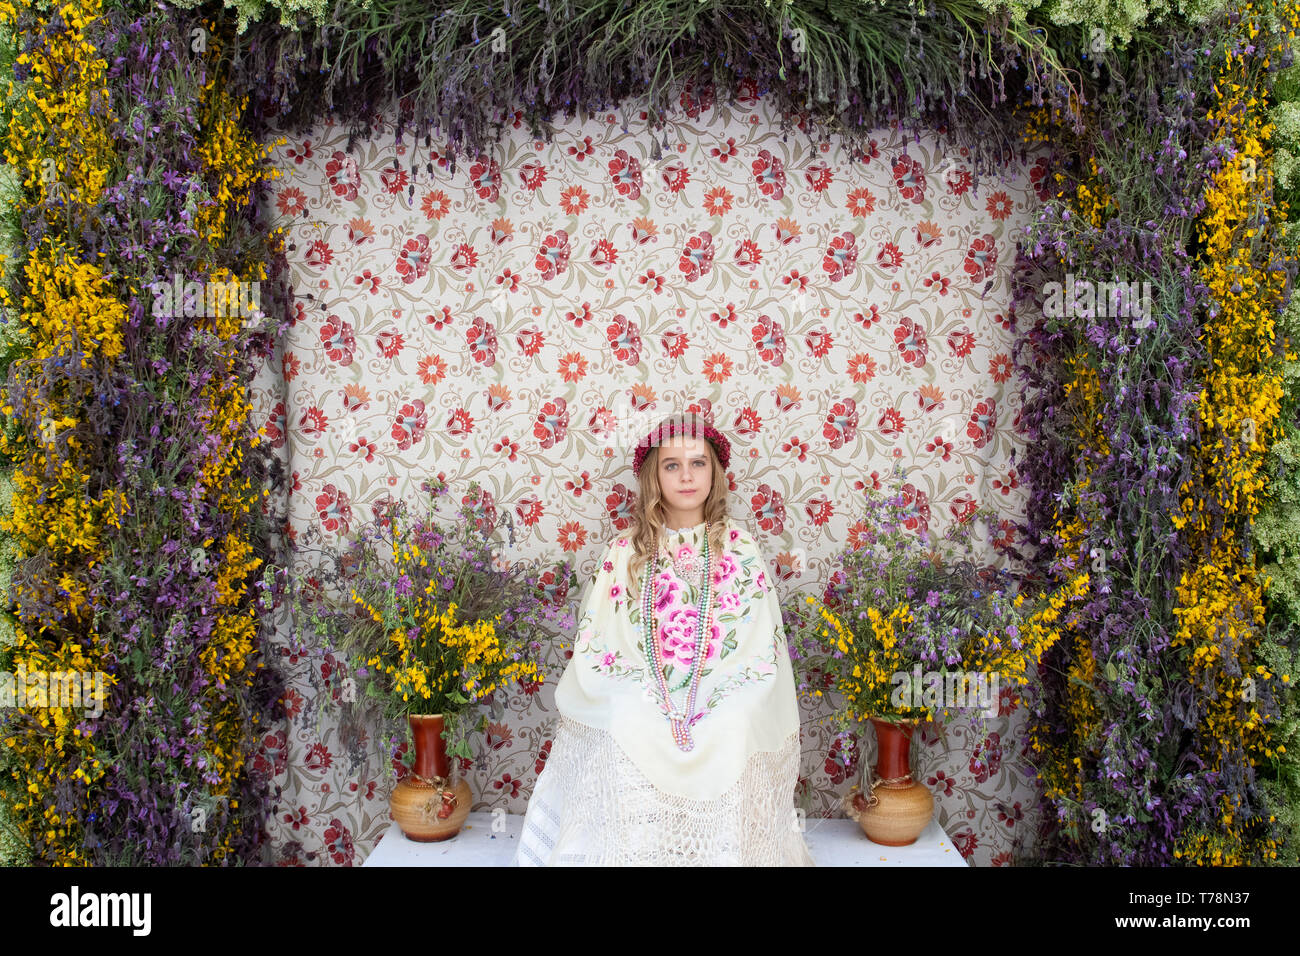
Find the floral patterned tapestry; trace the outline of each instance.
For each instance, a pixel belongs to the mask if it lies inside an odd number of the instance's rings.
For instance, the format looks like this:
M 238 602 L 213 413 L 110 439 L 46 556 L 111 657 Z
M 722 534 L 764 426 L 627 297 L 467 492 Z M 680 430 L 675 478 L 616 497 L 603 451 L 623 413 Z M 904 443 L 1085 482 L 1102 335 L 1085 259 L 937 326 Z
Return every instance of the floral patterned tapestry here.
M 812 146 L 795 116 L 788 132 L 751 85 L 729 104 L 688 85 L 656 148 L 631 103 L 615 112 L 559 122 L 552 144 L 534 140 L 517 112 L 496 155 L 455 160 L 435 142 L 398 140 L 386 115 L 373 139 L 346 153 L 347 131 L 329 121 L 276 147 L 272 218 L 286 229 L 297 305 L 294 325 L 255 383 L 258 419 L 292 475 L 289 536 L 315 528 L 331 539 L 346 537 L 388 497 L 419 498 L 421 481 L 443 475 L 459 501 L 477 481 L 480 508 L 514 518 L 518 556 L 573 560 L 587 582 L 605 542 L 626 526 L 634 484 L 630 438 L 670 411 L 699 411 L 732 438 L 729 509 L 760 541 L 781 595 L 821 592 L 831 558 L 851 534 L 857 499 L 901 464 L 918 521 L 936 533 L 986 503 L 1007 518 L 989 546 L 1002 563 L 1023 501 L 1015 461 L 1021 430 L 1011 354 L 1015 319 L 1006 307 L 1016 239 L 1052 181 L 1044 158 L 1032 156 L 974 184 L 962 150 L 885 128 L 858 159 L 832 143 Z M 281 607 L 281 664 L 290 678 L 285 721 L 265 737 L 260 759 L 275 770 L 280 795 L 273 823 L 274 851 L 283 864 L 360 865 L 389 825 L 390 728 L 344 729 L 336 660 L 295 651 Z M 987 743 L 977 744 L 961 726 L 918 734 L 913 766 L 935 795 L 937 819 L 972 865 L 1006 865 L 1014 842 L 1032 827 L 1033 782 L 1020 751 L 1023 711 L 1005 686 Z M 548 681 L 539 692 L 508 698 L 463 766 L 476 796 L 473 809 L 522 813 L 551 747 L 554 686 L 571 651 L 572 635 L 561 635 L 547 653 Z M 832 743 L 823 699 L 803 699 L 803 761 L 798 798 L 810 830 L 825 816 L 843 817 L 839 801 L 875 753 L 870 729 L 846 759 Z

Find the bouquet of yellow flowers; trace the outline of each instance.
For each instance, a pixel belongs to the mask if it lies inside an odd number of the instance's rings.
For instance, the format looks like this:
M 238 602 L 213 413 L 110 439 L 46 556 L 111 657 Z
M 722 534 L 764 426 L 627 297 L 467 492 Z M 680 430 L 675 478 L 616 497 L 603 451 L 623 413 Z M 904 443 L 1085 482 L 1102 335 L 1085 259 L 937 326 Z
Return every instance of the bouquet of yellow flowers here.
M 567 565 L 557 569 L 505 561 L 493 536 L 496 528 L 477 503 L 478 486 L 473 486 L 455 521 L 440 520 L 435 501 L 447 492 L 444 484 L 427 485 L 436 506 L 415 517 L 404 501 L 390 502 L 334 562 L 329 582 L 343 597 L 327 595 L 321 576 L 303 575 L 296 605 L 329 652 L 343 655 L 332 671 L 364 690 L 364 697 L 380 701 L 385 718 L 441 713 L 447 720 L 448 754 L 473 757 L 456 718 L 483 700 L 501 709 L 494 696 L 513 681 L 532 693 L 543 681 L 538 665 L 542 627 L 566 614 L 563 596 L 576 577 Z
M 889 722 L 926 721 L 961 713 L 997 716 L 1002 683 L 1023 685 L 1046 650 L 1060 637 L 1056 625 L 1066 602 L 1087 583 L 1084 575 L 1051 597 L 1028 598 L 1011 572 L 976 565 L 970 556 L 972 531 L 980 521 L 996 526 L 997 516 L 990 508 L 974 510 L 956 523 L 935 543 L 917 509 L 915 489 L 903 482 L 893 495 L 868 490 L 865 514 L 850 530 L 850 545 L 837 556 L 835 569 L 820 600 L 808 594 L 787 605 L 787 634 L 801 690 L 819 698 L 830 692 L 840 702 L 832 719 L 843 733 L 872 717 Z

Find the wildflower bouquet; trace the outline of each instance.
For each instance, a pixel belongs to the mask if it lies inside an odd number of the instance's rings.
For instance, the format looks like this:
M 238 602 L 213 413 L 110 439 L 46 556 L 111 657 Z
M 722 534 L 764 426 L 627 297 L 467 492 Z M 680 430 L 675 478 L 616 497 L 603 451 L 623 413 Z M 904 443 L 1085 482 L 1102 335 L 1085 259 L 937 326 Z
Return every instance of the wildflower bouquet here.
M 305 628 L 322 637 L 329 666 L 321 670 L 335 684 L 322 700 L 355 701 L 358 688 L 382 708 L 382 716 L 391 719 L 423 714 L 444 714 L 449 753 L 473 759 L 459 717 L 480 701 L 496 704 L 493 695 L 514 680 L 533 689 L 540 684 L 538 632 L 546 621 L 559 617 L 563 608 L 546 584 L 558 574 L 568 580 L 572 572 L 504 561 L 494 534 L 498 523 L 479 506 L 478 487 L 473 485 L 453 520 L 438 515 L 439 499 L 448 493 L 441 481 L 421 487 L 431 495 L 432 506 L 415 515 L 405 501 L 390 501 L 376 508 L 374 520 L 339 554 L 331 554 L 333 569 L 298 576 L 294 605 Z
M 888 495 L 868 488 L 864 515 L 851 527 L 849 545 L 839 556 L 821 601 L 809 595 L 789 607 L 788 641 L 802 691 L 812 686 L 814 697 L 832 690 L 842 701 L 832 718 L 844 738 L 855 723 L 872 717 L 894 723 L 929 720 L 961 713 L 997 715 L 1001 680 L 1024 684 L 1028 670 L 1060 636 L 1053 627 L 1067 595 L 1029 601 L 1012 572 L 977 565 L 971 558 L 972 531 L 981 523 L 996 526 L 997 514 L 988 508 L 969 510 L 935 542 L 917 512 L 913 487 L 900 481 L 898 490 Z

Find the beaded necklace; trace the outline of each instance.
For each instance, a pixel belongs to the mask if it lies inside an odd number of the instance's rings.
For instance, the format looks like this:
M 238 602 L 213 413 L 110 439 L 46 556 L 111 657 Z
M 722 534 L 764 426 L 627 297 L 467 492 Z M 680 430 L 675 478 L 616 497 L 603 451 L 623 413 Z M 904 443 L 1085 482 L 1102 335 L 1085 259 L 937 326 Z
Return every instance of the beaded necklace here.
M 690 671 L 689 686 L 684 710 L 675 708 L 663 671 L 663 660 L 658 648 L 657 627 L 654 611 L 659 599 L 658 578 L 660 556 L 658 548 L 642 587 L 642 616 L 647 656 L 660 690 L 675 742 L 681 751 L 691 751 L 695 745 L 690 732 L 699 682 L 707 652 L 704 637 L 707 631 L 708 618 L 712 614 L 709 553 L 708 547 L 709 525 L 706 521 L 702 558 L 703 571 L 700 584 L 700 596 L 697 606 L 697 631 Z

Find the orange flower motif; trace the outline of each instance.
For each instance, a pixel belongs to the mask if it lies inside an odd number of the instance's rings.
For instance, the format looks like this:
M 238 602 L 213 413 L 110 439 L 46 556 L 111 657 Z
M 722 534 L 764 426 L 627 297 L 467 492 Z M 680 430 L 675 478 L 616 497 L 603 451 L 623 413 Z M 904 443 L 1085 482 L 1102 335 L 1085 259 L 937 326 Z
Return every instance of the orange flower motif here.
M 349 239 L 355 246 L 374 237 L 374 228 L 367 219 L 359 217 L 354 217 L 348 221 L 348 229 Z
M 558 364 L 560 373 L 566 382 L 576 382 L 584 377 L 589 363 L 579 352 L 570 352 L 562 356 Z
M 731 210 L 733 205 L 733 196 L 725 187 L 719 186 L 709 191 L 705 196 L 704 205 L 710 215 L 719 216 L 723 215 Z
M 657 400 L 657 396 L 653 388 L 646 384 L 642 383 L 636 383 L 631 389 L 633 400 L 633 407 L 637 410 L 641 410 L 654 404 Z
M 795 407 L 801 402 L 801 395 L 797 387 L 789 384 L 781 384 L 775 390 L 778 411 L 785 412 Z
M 930 221 L 922 221 L 915 226 L 915 236 L 918 243 L 921 247 L 929 247 L 941 240 L 941 232 L 938 226 L 934 223 Z
M 720 383 L 730 377 L 733 367 L 733 362 L 723 353 L 719 352 L 711 354 L 704 362 L 704 372 L 710 383 Z
M 566 214 L 571 215 L 578 215 L 588 210 L 590 197 L 588 192 L 581 186 L 575 184 L 567 189 L 561 194 L 560 203 Z
M 488 387 L 486 392 L 489 407 L 492 412 L 499 412 L 510 403 L 511 394 L 509 388 L 503 385 L 494 383 Z
M 346 411 L 352 413 L 364 409 L 369 403 L 371 399 L 369 392 L 364 386 L 355 383 L 351 383 L 343 388 L 343 404 Z
M 848 365 L 848 373 L 855 383 L 864 383 L 874 378 L 877 368 L 875 360 L 869 355 L 865 353 L 857 353 L 850 358 Z
M 796 240 L 802 235 L 802 231 L 797 222 L 791 218 L 785 217 L 778 218 L 774 225 L 778 240 L 784 245 Z
M 873 193 L 864 186 L 849 192 L 846 202 L 846 206 L 852 216 L 859 217 L 864 217 L 875 211 L 876 199 Z
M 1005 191 L 998 191 L 987 197 L 986 210 L 992 219 L 1000 221 L 1007 218 L 1013 210 L 1013 204 Z
M 421 359 L 418 365 L 418 374 L 423 384 L 430 385 L 438 384 L 445 376 L 447 371 L 447 363 L 440 356 L 428 355 Z
M 645 217 L 638 217 L 632 221 L 631 226 L 634 241 L 638 244 L 644 244 L 657 236 L 658 232 L 657 228 L 653 221 Z
M 441 220 L 450 210 L 451 204 L 450 200 L 442 190 L 436 190 L 424 194 L 421 204 L 421 208 L 427 219 L 434 220 Z
M 1010 357 L 1005 353 L 999 353 L 992 358 L 990 362 L 990 374 L 997 383 L 1005 383 L 1010 377 L 1013 371 L 1013 366 Z
M 567 552 L 578 552 L 585 546 L 586 536 L 586 531 L 579 522 L 569 521 L 560 526 L 558 536 L 562 549 Z

